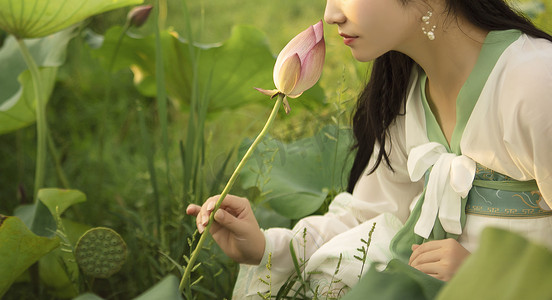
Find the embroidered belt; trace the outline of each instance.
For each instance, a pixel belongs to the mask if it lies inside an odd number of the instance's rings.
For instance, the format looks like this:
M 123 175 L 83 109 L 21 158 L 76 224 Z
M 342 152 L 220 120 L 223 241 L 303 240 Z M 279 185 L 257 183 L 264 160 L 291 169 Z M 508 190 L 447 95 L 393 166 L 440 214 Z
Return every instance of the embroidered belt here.
M 535 218 L 552 216 L 552 211 L 548 206 L 542 197 L 534 180 L 522 182 L 513 180 L 513 179 L 477 164 L 476 178 L 469 193 L 465 210 L 466 214 L 505 218 Z
M 466 214 L 508 218 L 535 218 L 552 216 L 552 211 L 547 206 L 539 191 L 525 192 L 518 192 L 499 190 L 484 187 L 474 186 L 469 194 L 465 210 Z

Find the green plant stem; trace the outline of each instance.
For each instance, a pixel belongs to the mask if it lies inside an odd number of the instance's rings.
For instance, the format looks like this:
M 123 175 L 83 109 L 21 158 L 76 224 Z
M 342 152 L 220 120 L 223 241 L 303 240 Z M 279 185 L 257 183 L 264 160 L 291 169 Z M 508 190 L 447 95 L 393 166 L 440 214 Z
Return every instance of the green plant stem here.
M 63 188 L 68 189 L 70 188 L 70 184 L 63 170 L 55 144 L 51 135 L 50 132 L 47 132 L 48 136 L 48 147 L 55 164 L 56 171 L 59 181 L 60 181 Z
M 37 153 L 35 175 L 34 190 L 33 199 L 36 199 L 38 191 L 44 184 L 47 150 L 47 133 L 46 108 L 46 100 L 42 92 L 41 83 L 42 85 L 41 77 L 38 66 L 29 51 L 23 39 L 17 38 L 18 43 L 20 47 L 22 55 L 30 71 L 32 79 L 36 102 L 37 142 Z
M 172 197 L 172 189 L 170 177 L 170 167 L 168 145 L 168 122 L 167 101 L 163 52 L 163 47 L 161 39 L 161 31 L 165 23 L 167 5 L 166 0 L 157 0 L 157 4 L 154 10 L 155 14 L 154 15 L 155 20 L 154 24 L 155 32 L 155 52 L 156 92 L 158 112 L 161 129 L 163 152 L 165 160 L 167 184 L 167 189 Z M 160 197 L 156 197 L 157 223 L 157 228 L 162 247 L 166 248 L 165 236 L 163 230 L 163 221 L 161 217 L 162 205 Z
M 215 213 L 219 208 L 235 182 L 241 170 L 256 148 L 257 146 L 266 134 L 274 121 L 284 98 L 284 94 L 278 94 L 277 100 L 268 119 L 263 128 L 245 154 L 237 166 L 223 190 L 210 215 L 209 221 L 202 234 L 198 243 L 193 251 L 182 278 L 179 287 L 181 294 L 184 289 L 184 287 L 188 285 L 189 279 L 196 260 L 210 229 L 211 225 L 214 221 L 214 217 Z

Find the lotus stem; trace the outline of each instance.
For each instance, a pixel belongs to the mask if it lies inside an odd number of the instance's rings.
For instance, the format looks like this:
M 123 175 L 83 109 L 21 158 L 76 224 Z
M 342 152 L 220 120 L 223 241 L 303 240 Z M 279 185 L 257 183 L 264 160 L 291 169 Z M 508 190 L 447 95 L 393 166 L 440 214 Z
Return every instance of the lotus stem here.
M 33 195 L 36 202 L 38 190 L 43 187 L 44 183 L 47 151 L 47 129 L 46 112 L 46 100 L 42 92 L 42 82 L 40 73 L 37 65 L 23 39 L 17 38 L 17 41 L 21 50 L 22 55 L 28 67 L 31 74 L 36 102 L 36 115 L 37 137 L 37 152 L 34 187 L 34 193 Z
M 182 294 L 184 287 L 188 285 L 192 269 L 205 241 L 211 226 L 214 221 L 214 217 L 215 213 L 219 208 L 232 187 L 242 169 L 260 142 L 265 136 L 275 119 L 285 96 L 282 94 L 278 94 L 277 100 L 267 121 L 264 126 L 243 157 L 237 166 L 223 190 L 219 198 L 216 203 L 214 208 L 209 217 L 209 221 L 196 246 L 185 269 L 185 271 L 180 283 L 179 289 Z

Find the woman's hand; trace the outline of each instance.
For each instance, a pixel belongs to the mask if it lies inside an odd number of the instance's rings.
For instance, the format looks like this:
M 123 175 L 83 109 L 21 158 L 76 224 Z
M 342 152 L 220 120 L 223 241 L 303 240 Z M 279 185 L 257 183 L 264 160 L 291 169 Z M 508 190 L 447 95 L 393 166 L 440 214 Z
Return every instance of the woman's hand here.
M 226 255 L 239 263 L 252 264 L 259 264 L 264 254 L 265 242 L 265 238 L 259 226 L 247 199 L 229 195 L 227 195 L 223 201 L 220 207 L 215 214 L 215 221 L 210 228 L 210 233 Z M 196 216 L 196 222 L 199 232 L 202 233 L 209 220 L 209 216 L 212 211 L 219 196 L 215 196 L 208 199 L 201 207 L 194 204 L 189 205 L 186 210 L 186 214 Z
M 413 252 L 409 261 L 409 265 L 431 276 L 444 281 L 449 281 L 456 272 L 464 260 L 470 253 L 454 239 L 446 239 L 444 240 L 436 240 L 427 242 L 420 245 L 412 245 Z

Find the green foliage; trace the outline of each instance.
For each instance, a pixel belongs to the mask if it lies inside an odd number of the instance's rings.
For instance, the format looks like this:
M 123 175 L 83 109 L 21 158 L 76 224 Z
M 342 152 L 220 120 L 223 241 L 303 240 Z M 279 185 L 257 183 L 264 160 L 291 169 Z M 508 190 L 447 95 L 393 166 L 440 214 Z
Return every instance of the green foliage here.
M 81 203 L 86 201 L 86 195 L 78 190 L 59 189 L 53 188 L 48 188 L 44 189 L 41 189 L 38 194 L 38 198 L 43 202 L 48 209 L 52 215 L 62 214 L 71 206 L 76 204 Z
M 41 236 L 50 237 L 54 236 L 56 229 L 57 229 L 54 217 L 57 213 L 61 214 L 69 207 L 74 204 L 86 201 L 85 195 L 81 192 L 77 190 L 43 189 L 40 189 L 38 195 L 39 200 L 32 204 L 19 206 L 15 211 L 15 216 L 19 217 L 28 227 L 32 231 L 36 234 Z
M 16 130 L 34 123 L 36 118 L 35 106 L 36 106 L 32 80 L 26 64 L 19 50 L 19 47 L 14 37 L 10 36 L 6 40 L 0 52 L 0 88 L 0 134 L 2 134 Z M 70 28 L 47 37 L 39 39 L 29 40 L 25 42 L 39 67 L 42 80 L 42 92 L 48 99 L 53 89 L 56 78 L 58 68 L 64 63 L 67 44 L 74 35 L 73 32 L 75 30 Z
M 134 4 L 138 4 L 143 2 L 143 0 L 96 0 L 92 1 L 88 0 L 80 1 L 50 0 L 23 0 L 19 1 L 5 0 L 0 0 L 0 28 L 13 35 L 20 38 L 34 38 L 46 36 L 52 34 L 94 15 L 110 10 Z
M 162 299 L 165 300 L 178 300 L 183 299 L 178 289 L 178 278 L 173 275 L 168 275 L 159 282 L 139 296 L 132 299 L 137 300 Z M 91 293 L 84 293 L 73 299 L 76 300 L 103 300 L 103 298 Z
M 424 300 L 434 299 L 444 282 L 430 276 L 420 271 L 397 259 L 393 259 L 388 264 L 385 270 L 381 272 L 377 270 L 377 264 L 372 264 L 370 268 L 355 287 L 343 297 L 343 300 L 358 300 L 365 299 L 367 295 L 377 295 L 377 298 L 383 300 L 397 300 L 401 299 Z
M 364 244 L 360 247 L 362 248 L 357 248 L 357 251 L 363 256 L 359 256 L 355 255 L 354 258 L 362 262 L 362 266 L 360 272 L 358 276 L 359 280 L 361 279 L 366 262 L 368 251 L 372 238 L 373 233 L 375 229 L 376 223 L 373 223 L 373 225 L 368 235 L 368 240 L 361 239 L 361 242 Z
M 38 269 L 40 278 L 49 291 L 49 292 L 58 297 L 65 298 L 74 297 L 79 293 L 80 285 L 80 273 L 74 257 L 73 249 L 78 239 L 85 231 L 89 229 L 89 226 L 69 220 L 61 218 L 61 214 L 65 212 L 70 206 L 86 201 L 86 196 L 81 192 L 77 190 L 69 190 L 50 188 L 48 189 L 41 189 L 38 193 L 39 203 L 44 203 L 51 215 L 55 220 L 56 226 L 55 233 L 61 240 L 60 246 L 49 253 L 39 260 Z
M 530 241 L 516 233 L 502 229 L 490 227 L 483 230 L 480 247 L 467 258 L 455 275 L 449 282 L 443 282 L 421 272 L 396 259 L 391 261 L 383 272 L 377 271 L 374 264 L 360 281 L 343 299 L 348 300 L 365 299 L 366 295 L 378 295 L 378 299 L 386 300 L 403 299 L 437 299 L 441 300 L 460 299 L 551 299 L 552 293 L 548 286 L 549 279 L 552 275 L 550 267 L 552 263 L 552 252 L 544 246 Z
M 16 208 L 14 212 L 14 215 L 22 220 L 32 232 L 40 236 L 47 237 L 53 237 L 57 228 L 55 220 L 49 210 L 42 201 L 38 201 L 33 204 L 22 205 Z
M 0 297 L 4 295 L 13 282 L 29 267 L 40 258 L 58 246 L 59 242 L 59 238 L 50 238 L 38 236 L 31 232 L 19 218 L 15 217 L 10 217 L 0 216 Z
M 275 59 L 268 46 L 266 36 L 256 28 L 248 26 L 238 26 L 233 30 L 230 38 L 224 42 L 209 45 L 201 44 L 194 44 L 195 51 L 200 51 L 198 65 L 200 66 L 197 79 L 201 91 L 196 91 L 205 97 L 210 111 L 217 111 L 241 107 L 251 103 L 266 102 L 266 96 L 253 90 L 254 87 L 273 88 L 272 69 Z M 185 107 L 189 107 L 192 95 L 194 80 L 191 57 L 188 42 L 173 31 L 162 31 L 161 36 L 165 74 L 165 83 L 169 98 L 177 101 Z M 155 55 L 155 36 L 140 38 L 127 36 L 123 40 L 118 51 L 120 57 L 115 61 L 113 66 L 114 70 L 131 67 L 134 74 L 134 80 L 140 92 L 151 97 L 156 95 L 155 64 L 153 64 Z M 102 47 L 93 53 L 107 66 L 110 56 L 114 51 L 122 28 L 114 27 L 107 32 Z M 317 87 L 308 91 L 299 100 L 314 104 L 321 103 L 325 96 L 320 88 Z
M 94 294 L 90 293 L 85 293 L 83 294 L 82 294 L 77 297 L 73 298 L 73 300 L 104 300 L 104 299 Z
M 328 197 L 332 197 L 342 190 L 347 178 L 347 172 L 352 162 L 346 155 L 351 144 L 352 138 L 349 129 L 339 129 L 336 125 L 325 127 L 312 137 L 305 138 L 286 144 L 274 139 L 269 140 L 261 144 L 257 149 L 256 160 L 251 160 L 242 174 L 241 180 L 243 188 L 260 187 L 264 198 L 275 211 L 284 216 L 291 219 L 297 219 L 316 212 Z M 243 145 L 248 146 L 248 142 Z
M 502 229 L 494 228 L 486 228 L 482 233 L 480 246 L 462 265 L 455 276 L 445 285 L 436 298 L 440 300 L 471 299 L 502 299 L 506 300 L 523 299 L 552 299 L 552 291 L 549 287 L 549 282 L 552 277 L 552 252 L 544 246 L 530 241 L 516 233 Z
M 80 290 L 81 282 L 80 272 L 73 253 L 73 247 L 81 236 L 91 227 L 65 218 L 60 218 L 61 224 L 58 224 L 58 236 L 62 240 L 61 245 L 40 259 L 38 265 L 39 273 L 39 277 L 49 293 L 59 298 L 71 298 L 77 296 Z M 64 229 L 62 234 L 60 228 Z
M 534 22 L 536 26 L 545 31 L 549 34 L 552 34 L 552 2 L 544 0 L 512 0 L 512 5 L 517 8 L 527 16 Z
M 169 275 L 150 289 L 135 299 L 136 300 L 161 299 L 173 300 L 177 300 L 182 299 L 182 295 L 180 293 L 178 289 L 179 280 L 174 276 Z

